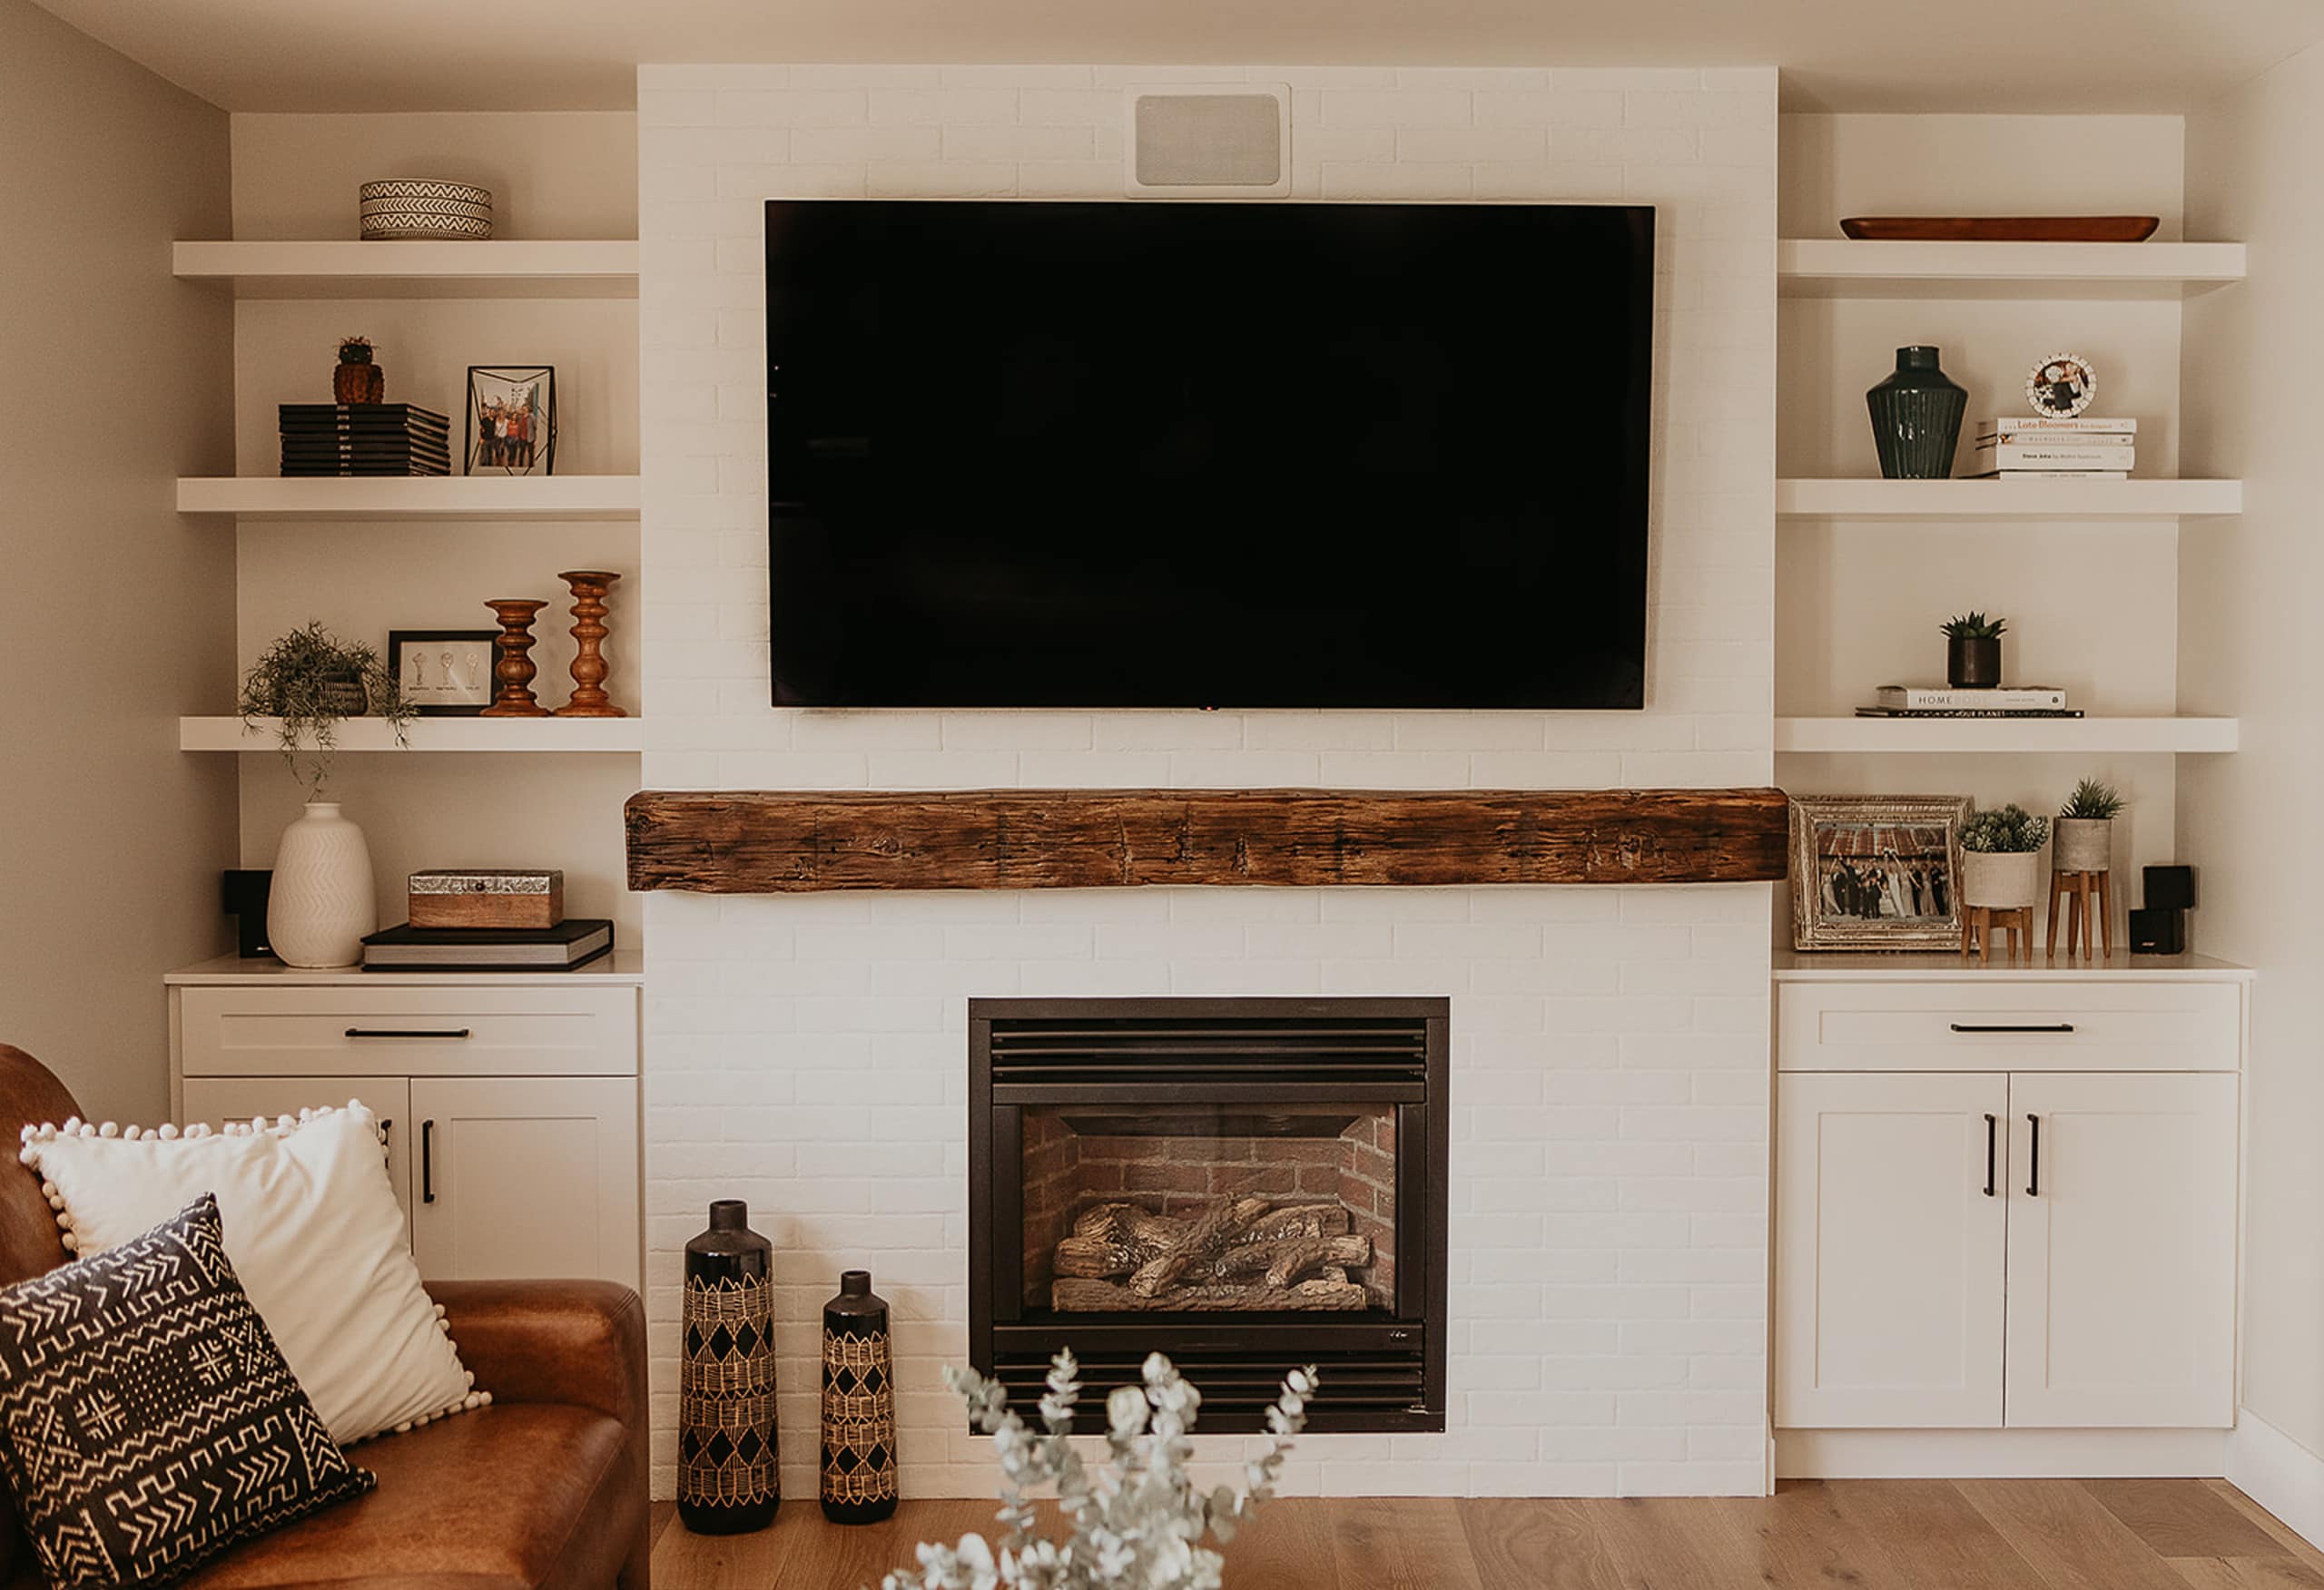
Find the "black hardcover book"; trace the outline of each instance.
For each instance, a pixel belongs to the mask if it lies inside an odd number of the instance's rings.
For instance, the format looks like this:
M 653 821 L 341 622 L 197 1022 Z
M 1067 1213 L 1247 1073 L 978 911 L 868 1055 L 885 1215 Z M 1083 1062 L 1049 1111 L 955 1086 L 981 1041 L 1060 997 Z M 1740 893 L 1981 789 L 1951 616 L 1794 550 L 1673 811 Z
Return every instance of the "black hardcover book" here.
M 610 951 L 614 941 L 614 923 L 604 918 L 568 918 L 553 928 L 542 929 L 414 928 L 407 923 L 363 937 L 365 970 L 512 969 L 529 970 L 566 970 Z
M 408 420 L 445 427 L 448 427 L 448 417 L 405 402 L 356 405 L 314 404 L 279 404 L 279 414 L 285 424 L 294 420 L 314 424 L 386 423 L 402 424 Z

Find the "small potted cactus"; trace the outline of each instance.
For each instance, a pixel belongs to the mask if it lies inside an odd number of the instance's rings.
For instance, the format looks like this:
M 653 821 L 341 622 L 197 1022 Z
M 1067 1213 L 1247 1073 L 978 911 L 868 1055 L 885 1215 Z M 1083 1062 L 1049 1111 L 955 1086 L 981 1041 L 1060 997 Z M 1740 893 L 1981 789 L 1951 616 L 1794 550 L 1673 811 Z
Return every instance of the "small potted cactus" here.
M 338 346 L 338 364 L 334 371 L 334 401 L 340 405 L 380 403 L 384 400 L 384 369 L 374 362 L 374 348 L 368 336 L 342 337 Z
M 1995 909 L 2030 908 L 2040 901 L 2043 885 L 2039 853 L 2049 836 L 2050 822 L 2012 803 L 1999 810 L 1976 812 L 1963 824 L 1960 838 L 1963 852 L 1962 899 L 1965 906 Z
M 2060 872 L 2095 872 L 2108 870 L 2111 865 L 2112 820 L 2127 805 L 2118 790 L 2101 781 L 2086 778 L 2080 780 L 2054 822 L 2053 866 Z
M 2001 636 L 2006 632 L 2006 620 L 1988 617 L 1975 611 L 1952 618 L 1940 627 L 1948 639 L 1947 676 L 1949 686 L 1957 689 L 1997 688 L 2002 682 L 2002 657 Z

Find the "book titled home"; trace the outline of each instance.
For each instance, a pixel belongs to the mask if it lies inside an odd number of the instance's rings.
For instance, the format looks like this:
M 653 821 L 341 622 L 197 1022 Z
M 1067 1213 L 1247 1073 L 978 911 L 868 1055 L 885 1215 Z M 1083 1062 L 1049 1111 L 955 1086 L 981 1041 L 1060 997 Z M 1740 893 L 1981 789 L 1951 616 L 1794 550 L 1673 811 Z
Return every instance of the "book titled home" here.
M 1938 710 L 1959 709 L 1993 710 L 2064 710 L 2068 704 L 2066 692 L 2063 688 L 2029 686 L 1970 689 L 1885 685 L 1876 691 L 1876 702 L 1880 707 L 1896 710 Z

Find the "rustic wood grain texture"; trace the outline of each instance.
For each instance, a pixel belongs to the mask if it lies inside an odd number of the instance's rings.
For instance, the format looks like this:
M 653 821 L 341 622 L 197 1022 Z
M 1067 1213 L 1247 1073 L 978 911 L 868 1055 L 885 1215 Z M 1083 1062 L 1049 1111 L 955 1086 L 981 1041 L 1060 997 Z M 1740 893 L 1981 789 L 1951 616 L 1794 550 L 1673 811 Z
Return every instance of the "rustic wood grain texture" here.
M 1987 1479 L 1954 1482 L 1982 1516 L 2040 1573 L 2053 1590 L 2183 1590 L 2184 1581 L 2079 1483 L 2066 1480 Z
M 2168 1559 L 2171 1566 L 2194 1590 L 2324 1590 L 2324 1575 L 2318 1575 L 2293 1557 L 2280 1555 L 2255 1557 L 2187 1557 Z
M 1823 1487 L 1837 1516 L 1878 1543 L 1888 1559 L 1915 1589 L 1923 1584 L 1946 1590 L 2046 1590 L 2045 1581 L 1953 1486 L 1944 1481 L 1900 1480 L 1827 1482 Z
M 2083 1487 L 2161 1557 L 2245 1557 L 2275 1556 L 2280 1549 L 2275 1540 L 2225 1500 L 2203 1487 L 2190 1487 L 2172 1479 L 2122 1478 L 2083 1480 Z
M 1330 1528 L 1332 1557 L 1341 1586 L 1364 1586 L 1368 1590 L 1485 1590 L 1469 1546 L 1458 1502 L 1451 1498 L 1367 1498 L 1334 1516 Z M 1235 1572 L 1230 1556 L 1227 1573 Z
M 2256 1501 L 2222 1478 L 2211 1478 L 2200 1482 L 2205 1489 L 2230 1506 L 2275 1541 L 2279 1551 L 2291 1556 L 2311 1573 L 2324 1578 L 2324 1554 Z
M 1563 1499 L 1476 1498 L 1459 1503 L 1465 1537 L 1482 1590 L 1620 1590 L 1622 1580 L 1591 1520 L 1593 1510 L 1610 1504 Z
M 1895 1481 L 1787 1482 L 1770 1498 L 1391 1500 L 1285 1498 L 1270 1503 L 1226 1550 L 1229 1590 L 2071 1590 L 2098 1585 L 2192 1590 L 2324 1590 L 2324 1556 L 2221 1480 L 2140 1481 L 2144 1516 L 2217 1519 L 2205 1500 L 2219 1501 L 2262 1533 L 2267 1546 L 2249 1555 L 2162 1557 L 2074 1481 Z M 753 1536 L 694 1536 L 659 1503 L 653 1575 L 656 1590 L 858 1590 L 911 1560 L 918 1541 L 993 1532 L 994 1502 L 907 1500 L 890 1523 L 848 1529 L 825 1523 L 812 1500 L 786 1502 L 774 1526 Z M 2009 1523 L 2004 1532 L 1967 1498 L 1970 1489 Z M 2006 1535 L 2037 1542 L 2029 1557 Z M 1058 1533 L 1053 1508 L 1043 1532 Z
M 625 808 L 630 888 L 741 894 L 867 889 L 1109 888 L 1197 885 L 1271 887 L 1751 882 L 1784 878 L 1789 829 L 1787 797 L 1773 788 L 1590 791 L 990 790 L 940 793 L 640 791 Z

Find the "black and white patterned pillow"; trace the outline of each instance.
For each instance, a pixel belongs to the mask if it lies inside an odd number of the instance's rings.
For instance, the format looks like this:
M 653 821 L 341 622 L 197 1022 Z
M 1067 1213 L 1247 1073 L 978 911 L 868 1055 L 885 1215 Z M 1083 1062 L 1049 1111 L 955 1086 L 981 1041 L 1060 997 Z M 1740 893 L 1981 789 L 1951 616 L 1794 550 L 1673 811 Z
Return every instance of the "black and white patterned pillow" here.
M 350 1464 L 334 1444 L 247 1298 L 226 1255 L 215 1199 L 206 1193 L 146 1235 L 0 1291 L 0 1460 L 25 1530 L 53 1586 L 151 1585 L 179 1575 L 225 1547 L 375 1486 L 374 1476 Z

